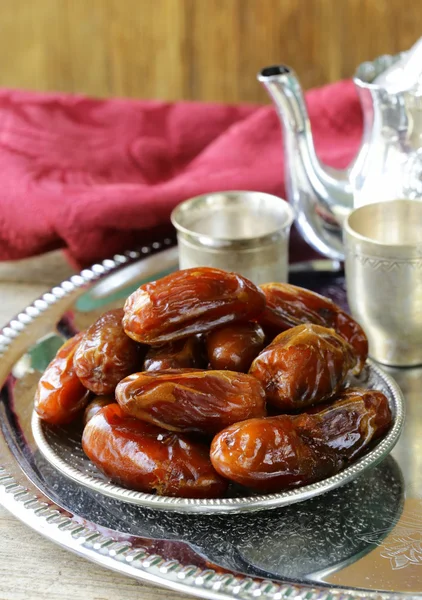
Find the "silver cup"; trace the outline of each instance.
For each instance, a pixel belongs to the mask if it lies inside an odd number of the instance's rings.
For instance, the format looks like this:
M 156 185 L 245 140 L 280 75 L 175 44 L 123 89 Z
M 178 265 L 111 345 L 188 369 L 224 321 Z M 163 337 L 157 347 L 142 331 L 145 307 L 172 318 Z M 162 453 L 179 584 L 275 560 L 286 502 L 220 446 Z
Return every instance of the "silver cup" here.
M 180 268 L 207 266 L 238 272 L 257 284 L 273 281 L 287 281 L 288 269 L 288 242 L 290 230 L 294 217 L 293 211 L 287 202 L 278 197 L 260 192 L 240 191 L 227 191 L 198 196 L 182 203 L 175 208 L 171 216 L 172 222 L 178 231 L 179 261 Z
M 348 301 L 353 315 L 365 330 L 369 341 L 369 353 L 376 360 L 384 364 L 394 366 L 413 366 L 422 364 L 422 201 L 394 200 L 364 206 L 353 211 L 345 221 L 345 265 Z

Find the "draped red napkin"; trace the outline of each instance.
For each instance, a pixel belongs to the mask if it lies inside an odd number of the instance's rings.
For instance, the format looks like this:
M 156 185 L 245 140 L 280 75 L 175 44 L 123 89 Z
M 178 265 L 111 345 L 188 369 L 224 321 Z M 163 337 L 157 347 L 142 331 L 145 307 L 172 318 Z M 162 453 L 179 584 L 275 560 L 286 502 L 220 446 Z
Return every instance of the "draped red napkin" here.
M 66 248 L 71 258 L 79 264 L 88 264 L 122 250 L 140 245 L 158 227 L 168 227 L 170 211 L 180 201 L 204 192 L 233 189 L 250 189 L 284 196 L 284 168 L 280 124 L 272 106 L 235 106 L 201 103 L 116 100 L 97 100 L 61 94 L 41 94 L 6 90 L 0 92 L 0 259 L 17 259 L 61 247 Z M 332 166 L 343 167 L 350 162 L 359 145 L 362 129 L 361 110 L 352 82 L 345 81 L 309 91 L 307 99 L 317 152 L 322 161 Z

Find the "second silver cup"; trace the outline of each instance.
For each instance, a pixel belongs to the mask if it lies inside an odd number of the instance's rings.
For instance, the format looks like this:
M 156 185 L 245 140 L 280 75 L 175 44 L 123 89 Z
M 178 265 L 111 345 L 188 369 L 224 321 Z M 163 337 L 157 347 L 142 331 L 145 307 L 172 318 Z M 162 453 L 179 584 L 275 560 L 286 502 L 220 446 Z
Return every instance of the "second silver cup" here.
M 368 205 L 358 208 L 349 215 L 345 223 L 345 264 L 348 300 L 353 315 L 363 327 L 368 337 L 370 355 L 381 363 L 392 366 L 414 366 L 422 364 L 422 201 L 397 200 Z

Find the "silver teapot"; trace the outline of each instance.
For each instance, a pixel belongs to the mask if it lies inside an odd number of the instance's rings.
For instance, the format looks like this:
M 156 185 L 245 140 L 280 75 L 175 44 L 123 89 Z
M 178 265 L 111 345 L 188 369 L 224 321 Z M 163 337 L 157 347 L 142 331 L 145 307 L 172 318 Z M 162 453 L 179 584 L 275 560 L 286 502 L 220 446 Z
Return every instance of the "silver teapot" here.
M 333 169 L 324 165 L 318 160 L 314 147 L 309 119 L 301 87 L 294 71 L 289 67 L 281 65 L 264 68 L 258 76 L 272 98 L 283 126 L 286 173 L 286 194 L 296 213 L 296 223 L 301 233 L 308 243 L 325 256 L 339 260 L 344 258 L 342 238 L 342 223 L 352 209 L 373 202 L 386 201 L 399 198 L 422 199 L 422 78 L 417 80 L 405 89 L 392 92 L 376 83 L 380 76 L 406 57 L 407 52 L 396 56 L 382 56 L 371 62 L 364 62 L 357 70 L 354 81 L 362 106 L 364 122 L 363 140 L 359 151 L 352 165 L 344 171 Z

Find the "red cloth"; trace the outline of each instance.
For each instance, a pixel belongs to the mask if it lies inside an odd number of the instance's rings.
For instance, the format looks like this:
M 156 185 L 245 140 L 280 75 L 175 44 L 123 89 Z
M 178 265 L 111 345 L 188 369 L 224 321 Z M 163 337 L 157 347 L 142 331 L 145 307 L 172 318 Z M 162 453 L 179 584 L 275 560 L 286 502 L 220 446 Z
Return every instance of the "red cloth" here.
M 80 264 L 89 263 L 142 243 L 147 230 L 167 223 L 171 210 L 180 201 L 201 193 L 227 189 L 249 189 L 284 195 L 284 171 L 280 125 L 272 106 L 259 107 L 248 105 L 233 106 L 201 103 L 172 103 L 120 100 L 96 100 L 61 94 L 41 94 L 6 90 L 0 92 L 0 259 L 17 259 L 61 247 L 67 248 L 71 257 Z M 343 167 L 350 162 L 359 145 L 362 127 L 360 106 L 351 81 L 345 81 L 311 91 L 306 94 L 317 152 L 322 161 L 332 166 Z

